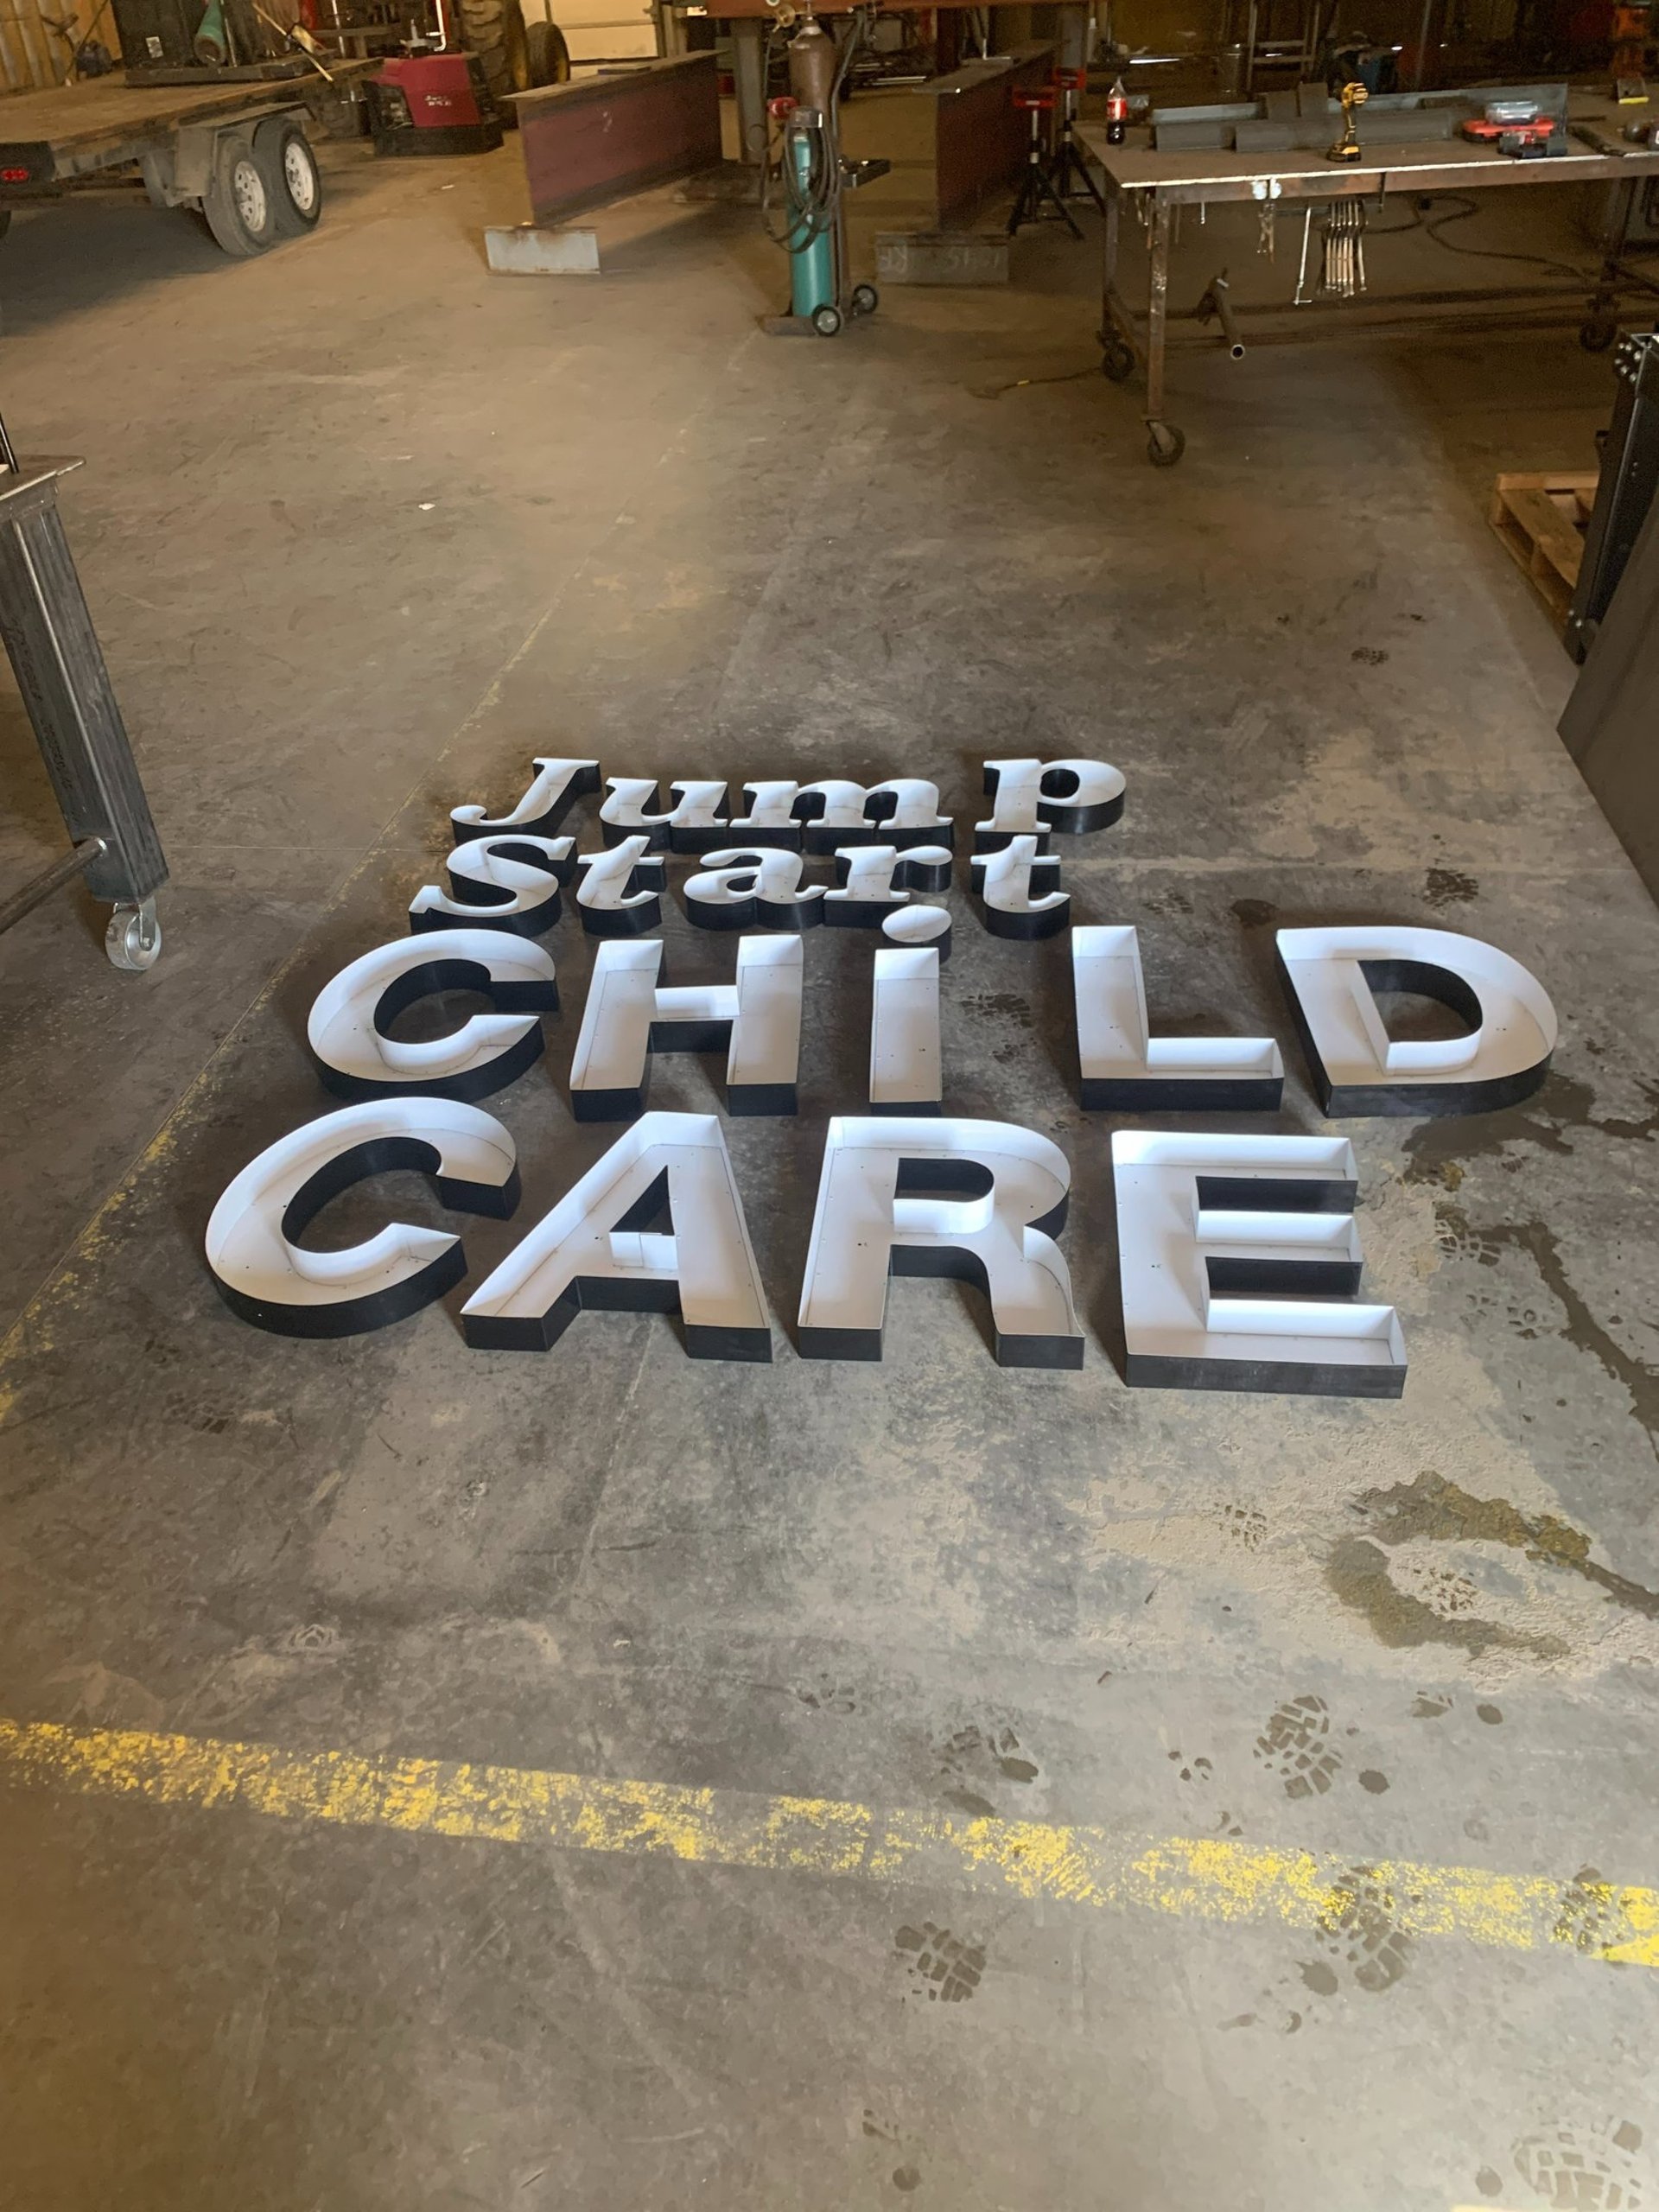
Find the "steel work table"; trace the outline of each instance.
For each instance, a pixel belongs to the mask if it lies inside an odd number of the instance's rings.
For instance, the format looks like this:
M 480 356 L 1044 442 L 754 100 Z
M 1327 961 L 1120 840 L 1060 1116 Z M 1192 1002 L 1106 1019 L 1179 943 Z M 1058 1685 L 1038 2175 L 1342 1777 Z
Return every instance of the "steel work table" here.
M 1581 341 L 1592 351 L 1611 345 L 1619 296 L 1629 289 L 1659 294 L 1659 280 L 1629 265 L 1629 230 L 1637 186 L 1659 173 L 1659 149 L 1632 148 L 1624 156 L 1599 154 L 1573 140 L 1569 154 L 1518 161 L 1461 138 L 1376 145 L 1355 163 L 1335 164 L 1318 152 L 1156 152 L 1144 126 L 1114 147 L 1098 124 L 1082 124 L 1077 137 L 1107 181 L 1102 323 L 1103 372 L 1115 381 L 1126 381 L 1139 363 L 1145 367 L 1148 458 L 1157 466 L 1173 466 L 1185 449 L 1185 435 L 1166 417 L 1165 385 L 1170 321 L 1216 321 L 1219 340 L 1240 358 L 1246 342 L 1224 279 L 1213 279 L 1194 308 L 1172 312 L 1168 304 L 1169 266 L 1176 211 L 1184 206 L 1252 201 L 1262 209 L 1300 204 L 1306 211 L 1301 246 L 1304 277 L 1314 207 L 1351 198 L 1382 204 L 1386 196 L 1605 181 L 1618 186 L 1601 244 L 1602 264 L 1587 300 L 1583 287 L 1566 284 L 1395 293 L 1373 300 L 1311 301 L 1252 310 L 1251 342 L 1286 342 L 1324 334 L 1419 327 L 1427 319 L 1472 325 L 1537 322 L 1567 302 L 1582 319 Z M 1148 289 L 1144 314 L 1130 304 L 1117 288 L 1121 230 L 1125 200 L 1132 200 L 1148 232 Z M 1612 138 L 1630 119 L 1659 119 L 1659 106 L 1616 108 L 1605 99 L 1574 96 L 1568 124 L 1586 123 Z

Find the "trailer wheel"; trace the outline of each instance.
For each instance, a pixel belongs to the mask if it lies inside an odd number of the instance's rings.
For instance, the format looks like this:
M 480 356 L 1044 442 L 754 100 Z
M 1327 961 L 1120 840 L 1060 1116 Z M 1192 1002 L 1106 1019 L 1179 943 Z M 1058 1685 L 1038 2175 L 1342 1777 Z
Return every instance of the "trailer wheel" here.
M 275 194 L 251 138 L 240 132 L 226 132 L 216 146 L 213 171 L 202 199 L 203 213 L 217 243 L 229 256 L 248 257 L 266 251 L 278 238 Z
M 281 236 L 298 236 L 315 228 L 321 217 L 323 198 L 322 181 L 316 158 L 302 128 L 291 117 L 269 118 L 256 127 L 252 140 L 255 154 L 264 168 L 271 199 L 276 230 Z
M 504 119 L 512 120 L 512 110 L 505 96 L 533 88 L 526 29 L 521 0 L 459 0 L 458 10 L 466 47 L 479 56 L 490 92 L 502 105 Z
M 571 67 L 567 41 L 558 26 L 550 19 L 531 21 L 526 24 L 526 42 L 531 86 L 537 88 L 570 81 Z

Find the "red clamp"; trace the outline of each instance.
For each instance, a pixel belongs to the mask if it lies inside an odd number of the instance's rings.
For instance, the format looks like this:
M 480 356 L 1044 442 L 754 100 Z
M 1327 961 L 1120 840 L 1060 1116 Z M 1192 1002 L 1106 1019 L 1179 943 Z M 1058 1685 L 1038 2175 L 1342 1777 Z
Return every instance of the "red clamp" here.
M 782 121 L 796 111 L 799 104 L 793 96 L 779 96 L 767 100 L 767 111 L 776 120 Z
M 1038 88 L 1014 87 L 1012 96 L 1014 106 L 1023 111 L 1052 112 L 1055 107 L 1056 95 L 1052 86 Z

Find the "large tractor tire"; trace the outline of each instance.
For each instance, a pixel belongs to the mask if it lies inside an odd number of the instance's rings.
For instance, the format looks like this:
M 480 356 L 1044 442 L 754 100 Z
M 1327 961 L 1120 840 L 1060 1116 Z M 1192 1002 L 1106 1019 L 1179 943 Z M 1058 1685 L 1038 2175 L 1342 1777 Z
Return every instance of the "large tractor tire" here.
M 527 25 L 527 40 L 531 82 L 537 87 L 569 82 L 571 72 L 568 46 L 561 29 L 550 19 L 537 19 Z
M 505 96 L 533 88 L 526 29 L 520 0 L 459 0 L 459 12 L 466 48 L 479 56 L 491 94 L 500 103 L 504 120 L 512 120 L 512 109 Z

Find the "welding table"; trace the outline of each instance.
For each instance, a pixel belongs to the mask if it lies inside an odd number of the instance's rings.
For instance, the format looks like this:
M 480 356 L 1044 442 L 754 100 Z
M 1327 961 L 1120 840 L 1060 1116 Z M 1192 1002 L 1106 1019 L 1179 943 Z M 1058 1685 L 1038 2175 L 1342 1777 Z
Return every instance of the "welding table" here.
M 1379 204 L 1388 196 L 1592 182 L 1615 185 L 1592 291 L 1568 284 L 1395 293 L 1373 301 L 1315 302 L 1253 310 L 1252 342 L 1286 342 L 1324 334 L 1420 327 L 1426 318 L 1474 327 L 1504 322 L 1535 324 L 1570 302 L 1586 348 L 1599 351 L 1616 337 L 1618 300 L 1629 289 L 1659 294 L 1659 281 L 1630 265 L 1630 226 L 1638 185 L 1659 173 L 1659 149 L 1632 148 L 1623 156 L 1597 153 L 1573 138 L 1567 155 L 1520 161 L 1460 138 L 1373 145 L 1357 163 L 1332 163 L 1319 152 L 1157 152 L 1145 127 L 1132 131 L 1124 145 L 1108 144 L 1103 125 L 1082 124 L 1077 131 L 1090 159 L 1103 171 L 1107 187 L 1101 339 L 1104 374 L 1125 381 L 1139 364 L 1145 367 L 1147 456 L 1156 466 L 1173 466 L 1185 449 L 1185 435 L 1166 416 L 1166 359 L 1171 321 L 1216 321 L 1221 342 L 1240 358 L 1245 341 L 1224 279 L 1213 280 L 1193 308 L 1172 313 L 1168 304 L 1169 266 L 1177 210 L 1186 206 L 1251 201 L 1260 208 L 1302 206 L 1310 221 L 1313 207 L 1353 197 Z M 1130 201 L 1148 233 L 1148 289 L 1144 315 L 1126 301 L 1117 287 L 1120 236 L 1125 201 Z M 1586 123 L 1612 140 L 1627 120 L 1659 119 L 1659 105 L 1617 108 L 1607 99 L 1574 94 L 1568 124 Z

